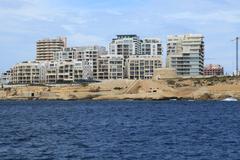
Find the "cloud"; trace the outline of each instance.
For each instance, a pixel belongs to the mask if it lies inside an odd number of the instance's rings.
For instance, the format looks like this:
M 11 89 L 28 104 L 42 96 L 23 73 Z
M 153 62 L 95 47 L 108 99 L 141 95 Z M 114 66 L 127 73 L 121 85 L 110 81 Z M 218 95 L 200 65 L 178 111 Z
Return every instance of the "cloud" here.
M 203 13 L 189 12 L 191 11 L 182 12 L 166 15 L 163 17 L 167 19 L 171 19 L 186 20 L 199 21 L 199 23 L 206 22 L 210 23 L 213 22 L 217 21 L 231 23 L 240 23 L 240 12 L 239 10 L 235 10 L 227 11 L 219 10 L 221 11 L 216 11 Z
M 77 46 L 82 45 L 86 46 L 93 45 L 99 45 L 103 44 L 104 40 L 103 38 L 96 36 L 92 35 L 88 35 L 79 33 L 74 33 L 76 34 L 72 34 L 67 36 L 68 38 L 69 43 L 73 46 Z
M 55 14 L 54 11 L 52 9 L 46 8 L 48 7 L 44 5 L 44 1 L 36 0 L 31 0 L 33 1 L 27 0 L 18 0 L 13 3 L 13 1 L 6 1 L 4 0 L 3 3 L 5 7 L 2 7 L 0 11 L 0 17 L 2 18 L 6 18 L 6 17 L 10 18 L 14 18 L 23 21 L 29 21 L 33 20 L 48 21 L 53 21 L 52 16 L 53 18 L 53 14 L 57 15 L 57 11 Z

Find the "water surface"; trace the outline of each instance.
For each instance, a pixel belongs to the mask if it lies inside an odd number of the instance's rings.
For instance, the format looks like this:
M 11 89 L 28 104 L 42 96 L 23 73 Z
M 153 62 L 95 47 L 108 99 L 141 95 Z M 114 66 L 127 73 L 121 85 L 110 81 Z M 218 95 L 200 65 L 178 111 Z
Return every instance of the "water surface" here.
M 240 158 L 240 102 L 222 102 L 210 101 L 206 102 L 168 101 L 62 101 L 0 101 L 0 160 L 90 160 L 174 160 L 215 160 L 236 160 Z

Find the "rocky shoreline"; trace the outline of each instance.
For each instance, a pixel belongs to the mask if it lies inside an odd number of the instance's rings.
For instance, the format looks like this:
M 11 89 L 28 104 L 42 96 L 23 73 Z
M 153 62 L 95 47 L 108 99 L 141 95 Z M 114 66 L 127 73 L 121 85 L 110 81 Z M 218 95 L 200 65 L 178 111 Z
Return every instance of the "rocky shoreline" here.
M 181 100 L 220 100 L 231 97 L 235 98 L 240 100 L 240 77 L 213 77 L 211 78 L 199 78 L 177 79 L 169 79 L 156 81 L 152 80 L 108 80 L 97 83 L 85 84 L 64 85 L 60 85 L 24 86 L 8 86 L 0 90 L 0 100 L 168 100 L 172 99 Z

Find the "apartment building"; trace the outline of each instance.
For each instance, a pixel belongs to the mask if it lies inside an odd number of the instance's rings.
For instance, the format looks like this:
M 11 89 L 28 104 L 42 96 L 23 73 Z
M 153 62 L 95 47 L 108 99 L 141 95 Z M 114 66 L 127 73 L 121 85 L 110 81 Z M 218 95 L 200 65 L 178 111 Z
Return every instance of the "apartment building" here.
M 19 63 L 15 65 L 15 66 L 11 68 L 11 74 L 10 72 L 11 77 L 10 82 L 12 84 L 38 84 L 45 83 L 46 65 L 47 64 L 35 61 L 24 61 L 26 62 Z
M 65 37 L 58 37 L 60 38 L 50 39 L 46 39 L 40 40 L 36 42 L 36 61 L 49 61 L 53 60 L 53 55 L 54 53 L 62 50 L 62 48 L 67 47 L 67 38 Z
M 177 75 L 184 76 L 194 76 L 203 75 L 204 63 L 204 39 L 203 35 L 197 34 L 188 34 L 186 35 L 168 36 L 167 49 L 167 67 L 176 69 Z
M 153 74 L 155 69 L 162 68 L 162 57 L 159 55 L 154 56 L 148 55 L 140 55 L 136 56 L 130 56 L 127 62 L 128 79 L 152 79 Z
M 86 46 L 82 47 L 77 47 L 63 48 L 61 51 L 54 53 L 54 61 L 82 61 L 85 65 L 84 70 L 87 69 L 85 70 L 91 69 L 93 74 L 92 73 L 92 78 L 96 79 L 97 77 L 97 61 L 98 57 L 102 55 L 106 55 L 107 52 L 105 47 L 99 46 Z M 85 73 L 89 73 L 88 71 Z M 90 67 L 92 68 L 89 68 Z
M 7 71 L 1 74 L 0 79 L 0 84 L 8 84 L 10 81 L 11 75 L 11 71 L 9 71 L 11 70 Z
M 84 61 L 79 61 L 73 60 L 75 61 L 63 61 L 57 62 L 53 61 L 48 63 L 46 71 L 46 82 L 49 83 L 66 83 L 77 82 L 83 80 L 88 80 L 92 79 L 93 75 L 92 68 L 92 64 L 88 62 Z
M 82 62 L 60 62 L 58 67 L 57 70 L 57 81 L 60 82 L 74 82 L 82 79 L 82 73 L 83 69 L 82 66 Z
M 48 63 L 47 61 L 46 74 L 46 83 L 57 83 L 58 79 L 58 72 L 59 62 L 53 61 L 49 61 Z
M 136 35 L 117 35 L 117 38 L 114 38 L 110 44 L 109 45 L 109 54 L 112 55 L 121 55 L 123 56 L 125 60 L 131 55 L 137 55 L 141 54 L 141 42 L 140 38 Z
M 215 64 L 210 64 L 204 67 L 204 75 L 209 76 L 217 76 L 224 75 L 224 69 L 221 65 Z
M 162 55 L 162 45 L 160 39 L 156 38 L 145 38 L 141 43 L 141 55 Z
M 124 65 L 124 61 L 123 56 L 119 55 L 118 56 L 114 55 L 106 55 L 98 58 L 97 65 L 97 79 L 101 80 L 106 79 L 123 79 L 124 77 L 123 73 Z
M 77 58 L 78 49 L 75 47 L 69 47 L 65 48 L 62 48 L 62 50 L 54 53 L 53 56 L 53 61 L 59 62 L 62 61 L 73 61 L 77 59 L 76 56 Z

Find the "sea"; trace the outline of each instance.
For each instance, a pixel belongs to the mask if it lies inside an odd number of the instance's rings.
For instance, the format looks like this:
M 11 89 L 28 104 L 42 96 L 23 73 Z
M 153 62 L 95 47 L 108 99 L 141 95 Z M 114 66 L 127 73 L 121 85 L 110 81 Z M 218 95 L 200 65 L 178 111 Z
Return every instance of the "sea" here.
M 0 101 L 0 160 L 240 160 L 240 102 L 202 101 Z

